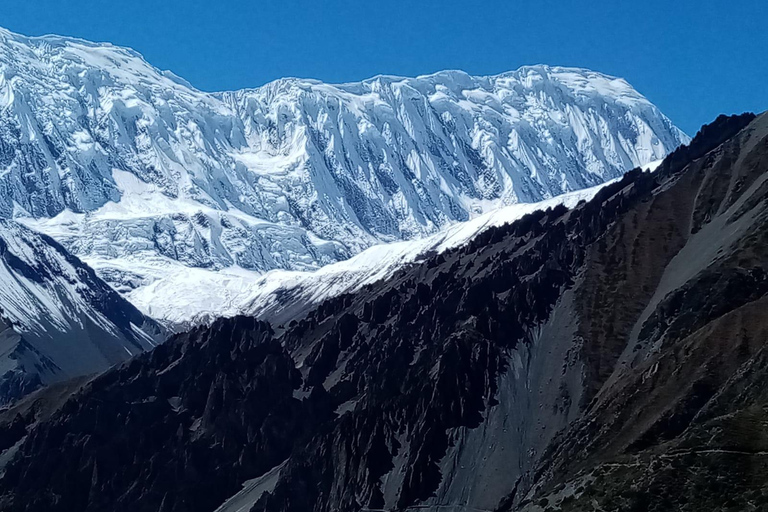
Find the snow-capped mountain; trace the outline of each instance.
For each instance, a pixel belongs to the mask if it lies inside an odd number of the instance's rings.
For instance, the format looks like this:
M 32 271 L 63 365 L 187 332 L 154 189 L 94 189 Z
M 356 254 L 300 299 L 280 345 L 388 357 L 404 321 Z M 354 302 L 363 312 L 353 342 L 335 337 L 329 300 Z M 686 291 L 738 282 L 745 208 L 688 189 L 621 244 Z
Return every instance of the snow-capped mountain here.
M 162 339 L 163 331 L 154 321 L 147 318 L 103 281 L 88 267 L 47 236 L 38 234 L 11 220 L 0 220 L 0 352 L 0 405 L 40 386 L 69 378 L 103 371 L 115 364 L 153 347 Z
M 238 271 L 308 270 L 345 259 L 379 243 L 420 238 L 505 205 L 538 201 L 607 181 L 636 166 L 659 159 L 689 138 L 624 80 L 581 69 L 533 66 L 491 77 L 473 77 L 455 70 L 416 78 L 382 76 L 354 84 L 330 85 L 311 80 L 283 79 L 257 89 L 223 93 L 202 93 L 171 73 L 155 69 L 133 50 L 54 36 L 31 38 L 1 31 L 0 46 L 0 216 L 23 219 L 26 224 L 53 236 L 121 292 L 143 287 L 189 268 Z
M 423 261 L 437 254 L 465 245 L 489 229 L 511 223 L 527 214 L 562 205 L 570 209 L 582 201 L 588 201 L 601 189 L 619 178 L 596 186 L 563 194 L 550 199 L 534 203 L 521 203 L 500 208 L 467 221 L 454 224 L 432 235 L 419 239 L 375 245 L 348 259 L 311 271 L 295 271 L 276 269 L 261 275 L 238 267 L 216 270 L 201 268 L 189 268 L 128 292 L 124 296 L 143 312 L 174 330 L 179 330 L 211 321 L 215 318 L 248 315 L 279 322 L 288 320 L 307 312 L 322 302 L 345 293 L 354 292 L 365 286 L 390 277 L 403 267 Z M 653 171 L 662 161 L 658 160 L 643 166 L 644 171 Z

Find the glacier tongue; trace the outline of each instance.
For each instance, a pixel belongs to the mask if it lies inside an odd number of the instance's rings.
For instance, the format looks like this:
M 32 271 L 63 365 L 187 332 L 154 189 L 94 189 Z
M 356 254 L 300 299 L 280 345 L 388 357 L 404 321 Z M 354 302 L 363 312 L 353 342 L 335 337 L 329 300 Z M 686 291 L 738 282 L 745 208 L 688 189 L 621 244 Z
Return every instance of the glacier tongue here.
M 126 297 L 144 313 L 173 328 L 179 329 L 208 322 L 219 317 L 229 317 L 242 314 L 282 321 L 293 319 L 327 299 L 356 291 L 365 286 L 390 277 L 400 269 L 436 254 L 464 245 L 488 229 L 511 223 L 534 211 L 541 211 L 561 205 L 571 208 L 583 200 L 588 201 L 604 186 L 616 181 L 615 179 L 597 186 L 564 194 L 541 202 L 517 204 L 498 209 L 466 222 L 455 224 L 423 239 L 375 245 L 349 259 L 325 266 L 315 271 L 289 271 L 277 269 L 262 275 L 235 266 L 217 271 L 206 269 L 184 268 L 178 263 L 171 264 L 173 270 L 151 284 L 128 292 Z M 643 166 L 644 171 L 653 172 L 662 160 L 657 160 Z M 104 262 L 90 261 L 95 267 L 104 266 Z
M 278 322 L 291 320 L 327 299 L 359 290 L 364 286 L 390 277 L 401 268 L 421 261 L 435 254 L 464 245 L 489 228 L 511 223 L 529 213 L 561 205 L 571 208 L 583 200 L 590 200 L 603 186 L 617 180 L 611 180 L 605 184 L 566 194 L 542 202 L 511 205 L 488 213 L 466 222 L 455 224 L 431 236 L 416 240 L 396 242 L 373 246 L 347 260 L 325 266 L 315 271 L 289 271 L 277 269 L 261 275 L 236 267 L 215 271 L 204 269 L 182 269 L 178 263 L 175 271 L 149 285 L 135 289 L 127 294 L 127 298 L 144 313 L 176 329 L 207 322 L 221 316 L 228 317 L 242 314 L 268 318 Z M 100 262 L 91 262 L 98 267 Z
M 659 110 L 623 80 L 583 69 L 533 66 L 491 77 L 473 77 L 456 70 L 415 78 L 381 76 L 358 83 L 332 85 L 310 80 L 282 79 L 256 89 L 219 93 L 202 93 L 171 73 L 158 71 L 130 49 L 53 36 L 31 38 L 0 31 L 0 217 L 13 217 L 57 239 L 121 292 L 134 296 L 189 267 L 189 277 L 211 270 L 252 279 L 270 270 L 307 271 L 346 259 L 379 243 L 419 239 L 504 206 L 538 201 L 606 182 L 631 168 L 657 160 L 688 139 Z

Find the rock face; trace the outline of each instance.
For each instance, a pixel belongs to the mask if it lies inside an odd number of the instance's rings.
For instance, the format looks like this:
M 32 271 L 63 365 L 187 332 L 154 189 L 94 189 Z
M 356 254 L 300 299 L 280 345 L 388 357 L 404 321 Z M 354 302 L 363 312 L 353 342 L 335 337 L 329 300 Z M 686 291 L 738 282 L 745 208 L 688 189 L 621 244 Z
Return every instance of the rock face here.
M 518 505 L 507 510 L 658 510 L 764 510 L 768 505 L 764 435 L 767 367 L 765 357 L 768 328 L 766 271 L 768 267 L 768 117 L 764 114 L 737 135 L 695 162 L 677 179 L 668 192 L 659 193 L 633 216 L 618 224 L 591 255 L 583 281 L 593 283 L 584 289 L 580 330 L 591 384 L 584 413 L 553 443 L 541 461 L 537 482 Z
M 101 372 L 113 365 L 151 348 L 162 338 L 163 331 L 155 322 L 147 318 L 107 285 L 88 267 L 47 236 L 38 234 L 11 220 L 0 220 L 0 344 L 0 406 L 41 386 L 78 376 Z
M 325 302 L 300 320 L 273 326 L 246 318 L 223 319 L 179 336 L 94 380 L 43 421 L 19 412 L 15 434 L 0 442 L 14 450 L 0 480 L 0 509 L 12 511 L 218 511 L 503 510 L 588 509 L 596 499 L 603 510 L 664 510 L 682 510 L 746 508 L 763 496 L 762 436 L 764 389 L 766 222 L 768 208 L 768 116 L 720 118 L 667 158 L 655 173 L 632 172 L 573 209 L 560 206 L 487 231 L 468 244 L 402 270 L 389 279 Z M 741 494 L 717 491 L 733 479 Z
M 342 260 L 374 244 L 423 237 L 449 225 L 505 205 L 537 201 L 604 182 L 642 164 L 661 158 L 689 139 L 624 80 L 581 69 L 534 66 L 492 77 L 473 77 L 453 71 L 417 78 L 379 77 L 359 83 L 330 85 L 308 80 L 284 79 L 257 89 L 215 94 L 202 93 L 172 74 L 155 69 L 132 50 L 59 37 L 27 38 L 2 30 L 0 42 L 0 217 L 22 217 L 27 225 L 51 235 L 124 294 L 190 268 L 214 270 L 233 268 L 262 272 L 273 269 L 305 270 Z

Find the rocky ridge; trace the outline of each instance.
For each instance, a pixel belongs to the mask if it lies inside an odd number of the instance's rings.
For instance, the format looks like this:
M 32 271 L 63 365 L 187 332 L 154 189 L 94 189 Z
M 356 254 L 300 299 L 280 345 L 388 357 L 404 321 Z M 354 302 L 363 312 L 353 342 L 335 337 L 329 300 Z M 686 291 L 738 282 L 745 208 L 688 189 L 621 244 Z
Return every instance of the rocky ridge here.
M 146 317 L 98 277 L 95 272 L 49 237 L 32 231 L 13 221 L 0 219 L 0 337 L 0 406 L 20 397 L 39 387 L 75 377 L 102 372 L 111 366 L 152 348 L 165 337 L 165 330 L 152 320 Z

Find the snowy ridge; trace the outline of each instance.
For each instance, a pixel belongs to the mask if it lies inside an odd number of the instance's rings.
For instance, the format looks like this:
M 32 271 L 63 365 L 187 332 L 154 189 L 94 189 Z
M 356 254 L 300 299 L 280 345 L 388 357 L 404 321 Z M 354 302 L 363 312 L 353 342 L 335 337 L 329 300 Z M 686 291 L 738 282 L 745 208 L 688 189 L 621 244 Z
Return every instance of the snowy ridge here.
M 103 370 L 155 346 L 162 332 L 154 322 L 149 320 L 96 276 L 94 272 L 52 240 L 10 220 L 0 220 L 0 339 L 0 404 L 23 393 L 28 385 L 32 387 Z M 24 383 L 20 389 L 12 389 L 18 384 L 6 385 L 10 380 Z
M 533 66 L 491 77 L 473 77 L 456 70 L 415 78 L 381 76 L 358 83 L 331 85 L 310 80 L 283 79 L 257 89 L 211 94 L 199 91 L 171 73 L 155 69 L 133 50 L 55 36 L 31 38 L 0 31 L 0 217 L 13 217 L 57 239 L 124 294 L 169 277 L 183 267 L 240 273 L 242 269 L 260 274 L 273 269 L 305 271 L 346 259 L 380 243 L 418 239 L 504 206 L 538 201 L 605 182 L 638 165 L 659 159 L 689 138 L 624 80 L 583 69 Z

